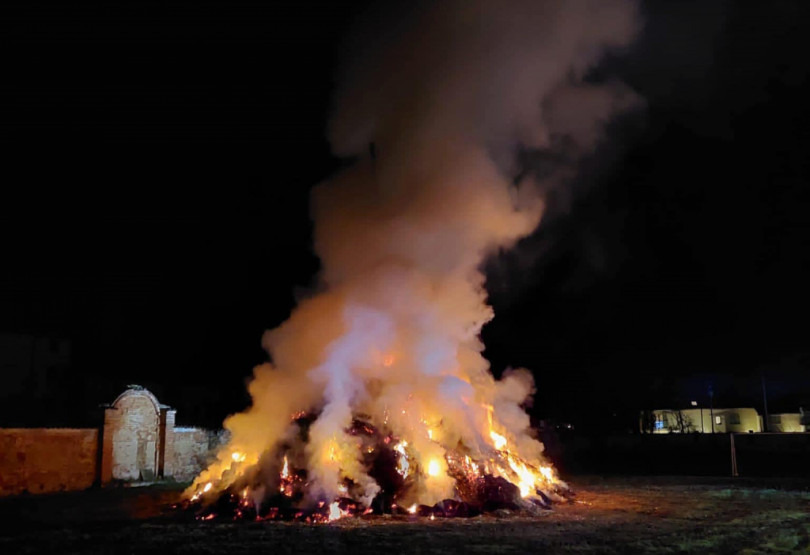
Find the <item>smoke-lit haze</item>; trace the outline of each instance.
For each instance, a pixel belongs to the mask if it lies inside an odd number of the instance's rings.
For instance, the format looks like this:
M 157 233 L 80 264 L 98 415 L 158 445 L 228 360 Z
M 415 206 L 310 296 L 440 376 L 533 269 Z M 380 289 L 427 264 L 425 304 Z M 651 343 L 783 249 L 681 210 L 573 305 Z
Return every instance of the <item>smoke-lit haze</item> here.
M 294 452 L 296 467 L 307 468 L 313 497 L 336 498 L 346 477 L 353 485 L 352 497 L 369 503 L 379 489 L 362 465 L 356 438 L 344 432 L 358 415 L 406 440 L 413 460 L 424 469 L 434 460 L 444 468 L 446 450 L 461 447 L 474 458 L 485 457 L 494 448 L 492 432 L 505 437 L 511 450 L 535 465 L 542 462 L 542 445 L 533 437 L 523 405 L 535 386 L 528 371 L 513 371 L 497 382 L 490 373 L 478 333 L 493 314 L 487 302 L 481 265 L 489 254 L 508 247 L 540 225 L 544 209 L 543 192 L 572 178 L 570 161 L 598 149 L 607 121 L 636 102 L 634 95 L 618 80 L 591 81 L 587 75 L 607 50 L 629 46 L 641 27 L 635 2 L 595 0 L 591 1 L 409 2 L 369 14 L 359 23 L 348 43 L 336 90 L 329 136 L 335 155 L 354 160 L 346 169 L 314 190 L 312 200 L 316 250 L 323 267 L 313 295 L 300 303 L 288 321 L 265 335 L 263 343 L 273 362 L 257 367 L 250 388 L 253 406 L 225 420 L 232 441 L 196 483 L 218 480 L 224 488 L 235 478 L 227 472 L 235 450 L 254 463 L 288 437 L 291 415 L 303 410 L 320 413 L 309 431 L 309 441 Z M 569 163 L 516 183 L 518 149 L 550 150 L 565 149 Z M 444 473 L 424 475 L 412 497 L 429 504 L 453 495 L 453 480 Z

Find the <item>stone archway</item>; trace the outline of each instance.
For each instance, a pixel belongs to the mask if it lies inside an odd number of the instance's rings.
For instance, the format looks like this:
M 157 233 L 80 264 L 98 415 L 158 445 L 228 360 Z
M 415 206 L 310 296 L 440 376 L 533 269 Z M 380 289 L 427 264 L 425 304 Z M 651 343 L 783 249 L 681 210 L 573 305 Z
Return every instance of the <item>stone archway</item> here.
M 162 450 L 160 427 L 161 423 L 161 411 L 169 408 L 160 404 L 153 394 L 141 386 L 130 386 L 105 411 L 102 459 L 102 482 L 113 480 L 122 480 L 127 481 L 142 480 L 149 481 L 155 479 L 159 473 Z

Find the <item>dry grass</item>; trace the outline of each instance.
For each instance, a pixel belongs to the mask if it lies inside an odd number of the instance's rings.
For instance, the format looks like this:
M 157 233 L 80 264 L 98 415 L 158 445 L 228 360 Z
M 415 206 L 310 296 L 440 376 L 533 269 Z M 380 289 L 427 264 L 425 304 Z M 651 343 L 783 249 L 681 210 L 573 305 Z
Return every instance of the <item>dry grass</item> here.
M 810 491 L 807 483 L 772 481 L 764 483 L 682 478 L 606 479 L 575 480 L 576 501 L 533 518 L 511 516 L 442 520 L 383 517 L 348 519 L 324 526 L 268 522 L 197 522 L 184 520 L 167 509 L 179 492 L 165 488 L 94 491 L 38 497 L 0 500 L 0 553 L 154 553 L 158 552 L 195 553 L 445 553 L 449 552 L 486 553 L 562 552 L 571 553 L 810 553 Z

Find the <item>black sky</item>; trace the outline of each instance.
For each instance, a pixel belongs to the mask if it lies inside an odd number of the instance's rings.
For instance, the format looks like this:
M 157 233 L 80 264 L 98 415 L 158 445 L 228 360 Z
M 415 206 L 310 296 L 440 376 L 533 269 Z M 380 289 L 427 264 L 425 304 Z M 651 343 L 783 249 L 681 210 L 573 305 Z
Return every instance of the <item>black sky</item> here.
M 88 406 L 111 400 L 126 383 L 142 383 L 180 410 L 179 419 L 213 426 L 245 403 L 244 381 L 262 357 L 261 332 L 283 321 L 319 266 L 311 251 L 307 190 L 338 167 L 324 136 L 338 44 L 361 5 L 326 2 L 228 1 L 163 3 L 60 3 L 48 8 L 21 1 L 10 9 L 0 107 L 5 168 L 0 203 L 4 243 L 0 287 L 0 331 L 68 337 L 74 345 L 70 385 Z M 536 233 L 488 264 L 489 288 L 497 317 L 483 332 L 496 373 L 509 365 L 531 367 L 539 381 L 535 414 L 588 422 L 608 413 L 705 399 L 712 383 L 718 405 L 760 404 L 760 376 L 765 373 L 779 411 L 810 406 L 807 285 L 810 281 L 810 171 L 809 42 L 805 28 L 810 8 L 802 1 L 769 4 L 695 1 L 644 3 L 646 29 L 635 50 L 609 64 L 647 101 L 644 112 L 618 124 L 601 155 L 590 162 L 568 195 L 556 195 L 550 215 Z

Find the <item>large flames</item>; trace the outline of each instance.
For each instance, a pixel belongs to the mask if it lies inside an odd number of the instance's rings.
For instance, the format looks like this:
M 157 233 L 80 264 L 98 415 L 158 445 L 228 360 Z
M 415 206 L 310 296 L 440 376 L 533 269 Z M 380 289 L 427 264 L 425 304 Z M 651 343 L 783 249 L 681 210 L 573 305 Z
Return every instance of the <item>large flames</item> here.
M 537 228 L 546 206 L 545 192 L 563 184 L 579 159 L 592 152 L 610 115 L 631 105 L 636 97 L 616 80 L 598 81 L 591 71 L 607 48 L 627 46 L 638 29 L 634 0 L 567 2 L 560 0 L 469 3 L 459 0 L 427 3 L 394 15 L 396 33 L 385 33 L 385 18 L 371 17 L 354 56 L 349 58 L 337 90 L 328 137 L 336 155 L 352 160 L 337 176 L 313 189 L 314 247 L 323 265 L 313 294 L 301 301 L 285 323 L 264 335 L 263 344 L 273 361 L 256 368 L 249 389 L 253 402 L 249 409 L 226 420 L 230 441 L 187 491 L 188 500 L 205 513 L 264 518 L 294 518 L 327 521 L 372 511 L 439 516 L 470 514 L 494 508 L 546 506 L 567 488 L 546 460 L 524 408 L 535 388 L 530 372 L 510 369 L 496 381 L 483 354 L 480 330 L 494 315 L 488 302 L 482 265 L 490 254 L 508 248 Z M 521 167 L 516 151 L 539 163 L 541 167 Z
M 423 414 L 420 420 L 426 426 L 418 430 L 426 436 L 430 448 L 416 447 L 421 443 L 396 436 L 386 423 L 377 428 L 365 414 L 363 419 L 355 418 L 346 434 L 355 440 L 342 445 L 336 438 L 328 443 L 319 463 L 335 470 L 341 478 L 335 498 L 313 495 L 307 470 L 291 462 L 304 447 L 308 430 L 316 419 L 313 415 L 298 413 L 292 416 L 287 439 L 270 452 L 249 457 L 246 448 L 235 449 L 232 444 L 220 454 L 220 460 L 202 474 L 187 492 L 191 505 L 199 509 L 198 518 L 206 521 L 218 514 L 234 518 L 279 519 L 299 519 L 311 522 L 329 522 L 346 517 L 374 513 L 395 513 L 425 516 L 473 516 L 487 510 L 502 508 L 535 510 L 539 507 L 547 508 L 552 500 L 561 500 L 567 493 L 567 487 L 551 466 L 541 460 L 529 461 L 514 452 L 504 429 L 496 431 L 497 422 L 491 406 L 481 405 L 487 426 L 480 435 L 484 445 L 476 451 L 460 441 L 451 446 L 442 443 L 442 419 Z M 345 469 L 343 460 L 350 469 L 361 465 L 375 481 L 374 496 L 369 498 L 361 482 L 354 481 Z M 274 468 L 269 477 L 265 470 L 268 466 Z

